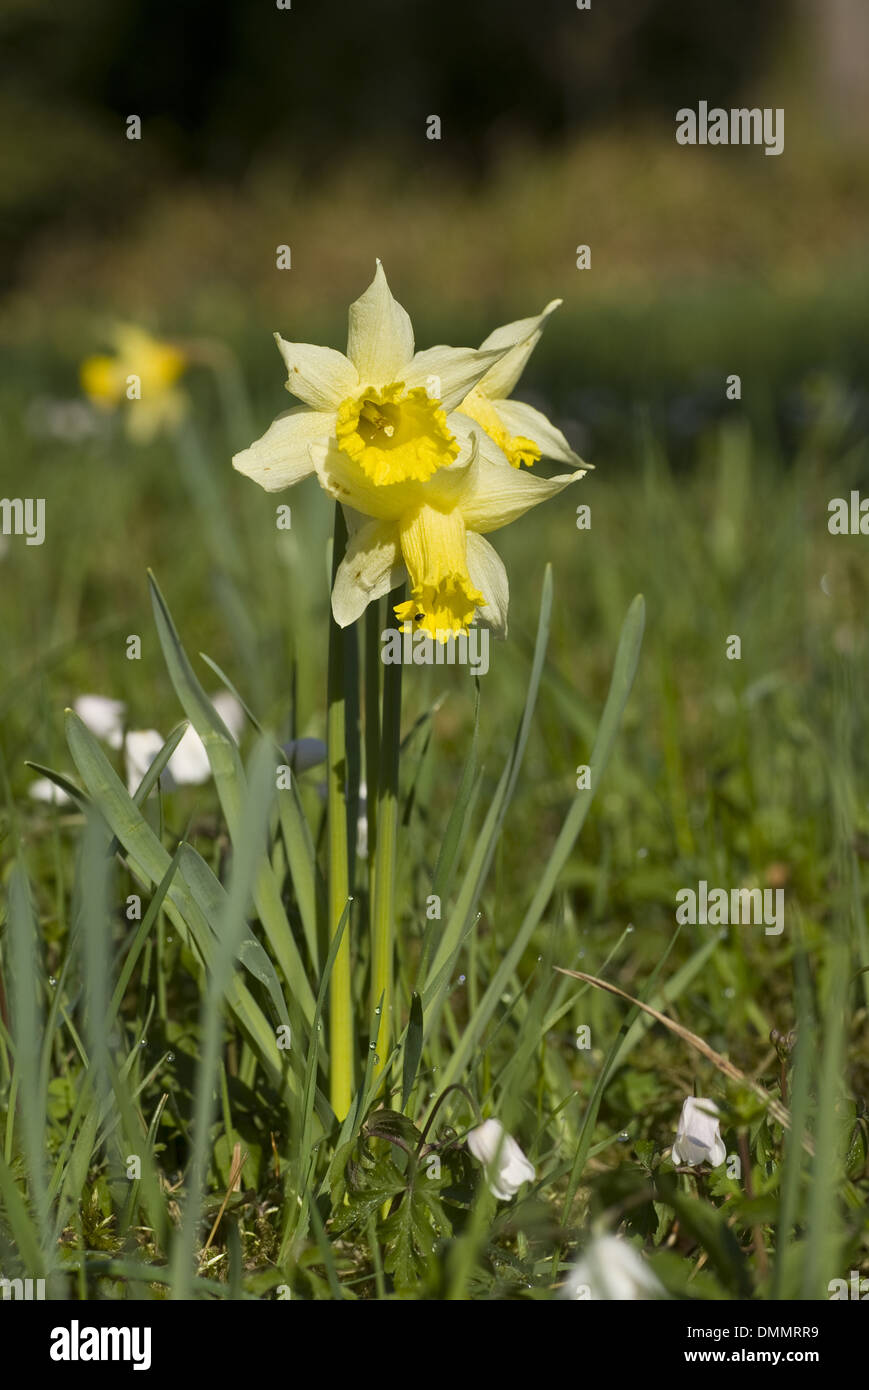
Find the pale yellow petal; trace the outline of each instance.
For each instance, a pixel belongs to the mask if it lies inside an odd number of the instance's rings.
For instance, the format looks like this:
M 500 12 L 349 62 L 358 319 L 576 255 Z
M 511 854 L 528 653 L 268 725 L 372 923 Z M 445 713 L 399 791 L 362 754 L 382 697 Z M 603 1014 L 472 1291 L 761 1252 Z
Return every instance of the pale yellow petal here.
M 439 400 L 447 412 L 456 408 L 479 381 L 500 361 L 506 350 L 484 351 L 477 349 L 437 346 L 416 353 L 402 377 L 408 387 L 424 386 L 430 396 Z
M 495 550 L 485 538 L 470 530 L 467 534 L 467 567 L 472 583 L 485 597 L 487 603 L 478 606 L 478 616 L 501 638 L 507 637 L 507 618 L 509 602 L 509 585 L 505 566 Z
M 359 379 L 355 367 L 342 353 L 328 347 L 288 342 L 276 333 L 275 340 L 287 369 L 286 389 L 305 404 L 317 411 L 334 411 L 344 399 L 359 391 Z
M 262 437 L 248 448 L 232 457 L 233 467 L 256 482 L 267 491 L 280 491 L 297 483 L 314 471 L 310 450 L 311 445 L 324 443 L 334 433 L 335 415 L 298 406 L 278 417 Z
M 481 350 L 501 350 L 503 354 L 489 370 L 480 382 L 480 387 L 490 399 L 497 400 L 509 397 L 516 385 L 530 356 L 540 339 L 544 327 L 549 317 L 562 303 L 561 299 L 551 301 L 539 315 L 518 320 L 495 329 L 481 344 Z
M 363 295 L 350 307 L 347 355 L 355 367 L 362 385 L 379 387 L 403 379 L 403 372 L 413 357 L 414 339 L 410 316 L 392 296 L 381 263 L 378 258 L 374 279 Z
M 468 529 L 481 533 L 488 533 L 509 524 L 529 510 L 561 492 L 564 488 L 585 476 L 584 468 L 546 480 L 524 469 L 511 467 L 502 452 L 481 431 L 479 450 L 473 465 L 467 470 L 463 486 L 455 503 L 461 510 Z
M 538 446 L 541 456 L 578 467 L 589 468 L 571 448 L 563 433 L 554 426 L 543 413 L 526 403 L 509 400 L 499 400 L 494 406 L 510 436 L 521 436 L 531 440 Z
M 406 576 L 399 543 L 399 526 L 394 522 L 370 521 L 353 534 L 348 543 L 345 554 L 336 572 L 332 593 L 332 611 L 337 624 L 346 628 L 360 617 L 368 605 L 402 583 Z

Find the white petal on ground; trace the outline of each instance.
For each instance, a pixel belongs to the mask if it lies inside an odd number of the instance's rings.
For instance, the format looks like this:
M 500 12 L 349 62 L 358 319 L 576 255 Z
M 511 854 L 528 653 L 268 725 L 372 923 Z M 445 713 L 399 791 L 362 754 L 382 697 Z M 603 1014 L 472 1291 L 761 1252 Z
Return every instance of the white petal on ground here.
M 286 389 L 306 405 L 318 412 L 334 412 L 342 401 L 359 393 L 360 386 L 359 376 L 353 364 L 341 353 L 331 348 L 302 343 L 288 342 L 276 333 L 275 340 L 288 372 Z
M 232 464 L 237 471 L 251 478 L 267 491 L 281 491 L 294 485 L 315 471 L 308 447 L 312 444 L 323 444 L 334 432 L 336 416 L 334 411 L 328 413 L 299 407 L 278 416 L 262 437 L 233 457 Z
M 362 386 L 380 387 L 405 378 L 404 372 L 413 356 L 414 338 L 410 316 L 392 296 L 381 263 L 378 258 L 374 279 L 362 296 L 350 306 L 347 355 L 356 369 Z M 347 391 L 342 399 L 355 393 Z
M 89 694 L 80 696 L 74 701 L 73 709 L 91 733 L 109 743 L 112 748 L 120 748 L 123 741 L 123 732 L 126 707 L 124 702 L 99 695 Z

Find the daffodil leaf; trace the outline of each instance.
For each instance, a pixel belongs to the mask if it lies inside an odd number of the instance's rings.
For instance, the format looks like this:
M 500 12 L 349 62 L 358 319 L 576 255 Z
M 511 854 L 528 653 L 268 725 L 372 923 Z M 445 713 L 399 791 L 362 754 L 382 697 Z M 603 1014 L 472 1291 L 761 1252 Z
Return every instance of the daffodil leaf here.
M 84 784 L 118 842 L 126 852 L 131 869 L 137 876 L 152 884 L 160 884 L 171 865 L 170 857 L 115 772 L 96 739 L 72 711 L 66 711 L 67 739 L 71 755 Z M 228 983 L 227 1001 L 256 1048 L 258 1055 L 276 1080 L 283 1081 L 283 1071 L 278 1064 L 274 1032 L 255 1000 L 234 971 Z M 190 932 L 200 956 L 208 967 L 214 955 L 214 937 L 209 921 L 209 907 L 197 903 L 191 887 L 179 872 L 170 882 L 166 894 L 166 908 L 183 933 Z M 297 1084 L 293 1073 L 287 1072 L 287 1083 L 292 1088 Z
M 578 791 L 518 932 L 495 972 L 481 1001 L 469 1022 L 459 1045 L 453 1052 L 441 1084 L 448 1085 L 460 1074 L 478 1043 L 552 896 L 559 876 L 573 849 L 609 761 L 623 712 L 631 690 L 639 659 L 645 623 L 645 605 L 642 596 L 637 596 L 630 605 L 622 627 L 609 691 L 591 758 L 591 782 L 589 788 Z M 536 682 L 532 671 L 533 695 L 534 700 L 540 672 L 535 662 Z M 524 720 L 517 738 L 517 749 L 524 748 L 523 738 Z M 533 710 L 533 700 L 529 689 L 529 700 Z
M 231 838 L 236 845 L 243 833 L 242 805 L 247 783 L 237 745 L 196 677 L 182 644 L 168 608 L 153 574 L 149 574 L 153 611 L 163 654 L 174 689 L 185 712 L 204 745 Z M 314 996 L 281 899 L 280 887 L 268 858 L 264 856 L 255 881 L 254 902 L 270 945 L 294 996 L 298 1000 L 308 1024 L 313 1020 Z
M 68 796 L 81 806 L 86 807 L 90 804 L 88 796 L 75 783 L 65 776 L 39 763 L 29 760 L 25 760 L 25 766 L 38 773 L 49 780 Z
M 423 1047 L 423 1015 L 421 998 L 415 991 L 412 995 L 409 1019 L 404 1038 L 403 1053 L 402 1109 L 406 1108 L 415 1082 Z

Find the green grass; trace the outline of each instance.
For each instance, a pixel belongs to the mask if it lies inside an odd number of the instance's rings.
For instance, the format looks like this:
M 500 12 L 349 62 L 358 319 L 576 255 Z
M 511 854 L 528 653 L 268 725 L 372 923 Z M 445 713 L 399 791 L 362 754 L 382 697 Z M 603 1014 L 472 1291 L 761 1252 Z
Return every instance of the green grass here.
M 316 769 L 299 777 L 298 795 L 272 791 L 276 741 L 327 733 L 331 507 L 313 483 L 275 499 L 232 472 L 228 459 L 248 431 L 246 397 L 199 382 L 196 414 L 182 438 L 135 449 L 117 432 L 81 445 L 34 438 L 25 424 L 33 382 L 6 385 L 7 494 L 47 497 L 49 537 L 40 549 L 13 537 L 0 563 L 0 730 L 4 904 L 0 957 L 6 1004 L 0 1036 L 0 1276 L 47 1276 L 51 1297 L 264 1297 L 289 1288 L 293 1298 L 550 1298 L 594 1229 L 620 1230 L 641 1247 L 670 1293 L 701 1298 L 826 1298 L 828 1280 L 869 1268 L 867 1130 L 869 951 L 866 904 L 869 834 L 865 538 L 829 536 L 826 503 L 867 479 L 867 452 L 831 375 L 783 457 L 779 434 L 761 409 L 736 404 L 677 451 L 641 409 L 622 426 L 620 451 L 570 492 L 494 537 L 511 580 L 510 634 L 476 689 L 466 671 L 409 667 L 403 674 L 394 894 L 395 1006 L 390 1053 L 375 1062 L 378 1021 L 370 994 L 371 865 L 349 856 L 350 906 L 339 925 L 350 950 L 355 1099 L 342 1125 L 330 1109 L 330 984 L 340 953 L 326 881 L 330 840 Z M 128 796 L 117 759 L 63 709 L 88 690 L 127 700 L 130 726 L 170 731 L 189 718 L 212 755 L 213 782 L 148 799 Z M 703 878 L 711 885 L 784 887 L 785 932 L 772 937 L 758 927 L 675 926 L 675 894 Z M 478 1110 L 501 1118 L 536 1166 L 537 1178 L 509 1207 L 498 1207 L 461 1142 Z M 668 1156 L 683 1099 L 694 1090 L 719 1102 L 728 1154 L 741 1157 L 742 1175 L 674 1173 Z M 363 769 L 377 691 L 351 680 L 366 664 L 361 631 L 344 654 L 348 764 Z M 630 1002 L 557 972 L 556 966 L 603 978 L 693 1032 L 747 1078 L 740 1083 Z M 202 652 L 226 675 L 256 717 L 236 753 L 207 698 L 222 683 Z M 28 760 L 62 772 L 84 791 L 86 803 L 54 808 L 30 801 Z M 292 505 L 292 531 L 275 529 L 275 503 Z M 592 505 L 591 531 L 575 529 L 577 501 Z M 230 1191 L 235 1145 L 245 1157 L 238 1191 Z M 132 893 L 142 896 L 142 923 L 124 915 Z M 142 637 L 142 660 L 126 660 L 128 635 Z M 293 1047 L 277 1051 L 275 1029 L 289 1023 Z M 591 790 L 576 789 L 576 768 L 591 764 Z M 441 920 L 425 915 L 431 893 L 442 896 Z M 787 1131 L 763 1096 L 791 1110 Z M 741 660 L 726 659 L 730 636 L 741 637 Z

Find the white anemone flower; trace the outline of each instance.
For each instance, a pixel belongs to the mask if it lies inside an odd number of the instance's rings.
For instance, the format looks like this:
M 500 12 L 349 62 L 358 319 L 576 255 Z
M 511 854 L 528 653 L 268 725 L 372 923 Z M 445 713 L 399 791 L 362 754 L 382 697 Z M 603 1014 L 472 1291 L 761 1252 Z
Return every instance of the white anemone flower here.
M 76 713 L 91 733 L 104 740 L 113 748 L 118 749 L 122 746 L 124 733 L 124 721 L 126 709 L 125 702 L 94 694 L 86 694 L 75 699 L 73 707 Z
M 669 1297 L 666 1291 L 645 1260 L 629 1241 L 619 1236 L 605 1235 L 592 1240 L 569 1274 L 562 1296 L 567 1299 L 608 1301 L 649 1300 Z
M 201 785 L 211 778 L 211 769 L 205 746 L 193 726 L 189 725 L 169 759 L 161 778 L 164 787 L 171 790 L 184 785 Z M 163 746 L 165 739 L 158 731 L 151 729 L 128 731 L 124 745 L 127 771 L 128 789 L 132 795 Z M 244 711 L 238 700 L 229 691 L 219 691 L 210 698 L 232 738 L 237 742 L 245 720 Z
M 711 1099 L 688 1097 L 684 1101 L 679 1121 L 676 1140 L 672 1147 L 672 1156 L 674 1164 L 697 1166 L 708 1163 L 713 1167 L 719 1166 L 726 1159 L 726 1149 L 720 1133 L 717 1105 Z
M 537 1172 L 518 1144 L 504 1129 L 499 1120 L 490 1117 L 467 1135 L 468 1147 L 475 1158 L 484 1165 L 489 1189 L 498 1200 L 509 1201 L 514 1197 L 524 1182 L 534 1180 Z
M 48 778 L 42 777 L 33 781 L 29 787 L 28 792 L 31 798 L 38 801 L 59 806 L 71 802 L 72 798 L 60 787 Z
M 221 690 L 211 695 L 211 702 L 235 742 L 239 742 L 246 723 L 246 718 L 244 709 L 239 700 L 229 690 Z
M 211 778 L 211 769 L 204 743 L 194 728 L 189 725 L 169 759 L 167 769 L 171 785 L 202 785 Z
M 164 745 L 165 739 L 156 729 L 134 730 L 128 732 L 124 744 L 124 748 L 128 788 L 130 795 L 134 794 L 151 765 Z

